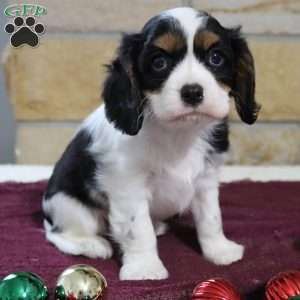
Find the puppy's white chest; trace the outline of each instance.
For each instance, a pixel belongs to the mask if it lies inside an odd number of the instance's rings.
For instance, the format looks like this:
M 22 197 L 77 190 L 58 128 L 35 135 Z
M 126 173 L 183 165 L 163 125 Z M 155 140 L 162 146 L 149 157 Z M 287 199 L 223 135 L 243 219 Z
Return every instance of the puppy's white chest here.
M 176 214 L 181 213 L 188 209 L 190 207 L 191 201 L 194 195 L 195 189 L 193 182 L 193 170 L 190 168 L 183 169 L 179 167 L 177 168 L 165 170 L 158 174 L 154 174 L 150 179 L 151 188 L 152 192 L 152 199 L 150 205 L 150 209 L 152 217 L 159 220 L 168 218 Z

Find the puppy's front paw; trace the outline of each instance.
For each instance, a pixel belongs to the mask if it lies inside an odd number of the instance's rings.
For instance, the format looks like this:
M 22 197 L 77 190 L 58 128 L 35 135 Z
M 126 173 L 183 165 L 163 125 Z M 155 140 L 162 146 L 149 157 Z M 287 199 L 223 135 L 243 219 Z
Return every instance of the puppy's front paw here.
M 218 265 L 228 265 L 234 262 L 241 260 L 243 256 L 244 252 L 244 247 L 232 241 L 227 239 L 225 237 L 223 238 L 214 240 L 206 241 L 202 243 L 202 249 L 205 257 L 209 260 Z
M 141 259 L 130 262 L 123 265 L 120 271 L 120 275 L 119 276 L 121 280 L 148 280 L 146 279 L 155 280 L 166 279 L 168 276 L 168 272 L 162 263 L 159 258 L 154 258 L 150 259 L 144 258 L 145 259 Z

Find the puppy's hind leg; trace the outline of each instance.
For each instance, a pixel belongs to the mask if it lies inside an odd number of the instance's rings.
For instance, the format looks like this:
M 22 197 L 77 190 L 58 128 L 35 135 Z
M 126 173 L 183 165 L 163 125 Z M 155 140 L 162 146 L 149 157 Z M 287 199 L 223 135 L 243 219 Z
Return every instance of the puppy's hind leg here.
M 112 257 L 112 249 L 110 244 L 107 240 L 100 236 L 79 236 L 75 235 L 71 232 L 55 233 L 46 230 L 46 236 L 47 240 L 54 244 L 59 250 L 65 253 L 73 255 L 83 255 L 92 258 L 101 258 L 106 259 Z
M 73 255 L 82 255 L 93 258 L 101 258 L 105 259 L 112 256 L 112 248 L 108 240 L 99 235 L 105 231 L 105 224 L 100 210 L 93 208 L 93 210 L 79 203 L 77 200 L 62 193 L 57 193 L 52 198 L 43 200 L 43 209 L 45 214 L 48 218 L 44 219 L 44 224 L 47 240 L 54 244 L 62 252 Z

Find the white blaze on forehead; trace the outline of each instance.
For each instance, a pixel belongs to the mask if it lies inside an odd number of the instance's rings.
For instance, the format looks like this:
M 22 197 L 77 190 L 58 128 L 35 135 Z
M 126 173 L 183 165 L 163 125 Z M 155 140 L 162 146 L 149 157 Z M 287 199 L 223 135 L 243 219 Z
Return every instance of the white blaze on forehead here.
M 207 16 L 203 15 L 203 16 L 196 10 L 192 8 L 188 7 L 178 7 L 180 8 L 176 8 L 164 11 L 161 16 L 170 16 L 178 20 L 185 33 L 187 37 L 188 49 L 190 51 L 192 51 L 193 47 L 193 43 L 195 34 L 198 28 L 205 25 L 207 17 Z
M 150 99 L 152 110 L 157 117 L 162 120 L 171 120 L 179 116 L 195 111 L 201 115 L 205 115 L 217 119 L 221 119 L 227 116 L 229 109 L 229 100 L 228 91 L 218 83 L 212 72 L 205 66 L 205 63 L 200 61 L 195 55 L 193 48 L 195 35 L 198 29 L 206 26 L 208 18 L 205 14 L 201 15 L 197 10 L 190 8 L 177 8 L 163 12 L 162 17 L 169 18 L 171 17 L 178 21 L 183 30 L 187 40 L 188 51 L 184 56 L 172 70 L 159 92 L 151 93 L 147 93 L 147 98 Z M 181 96 L 181 90 L 184 85 L 198 83 L 203 89 L 203 101 L 196 107 L 191 108 L 184 103 Z

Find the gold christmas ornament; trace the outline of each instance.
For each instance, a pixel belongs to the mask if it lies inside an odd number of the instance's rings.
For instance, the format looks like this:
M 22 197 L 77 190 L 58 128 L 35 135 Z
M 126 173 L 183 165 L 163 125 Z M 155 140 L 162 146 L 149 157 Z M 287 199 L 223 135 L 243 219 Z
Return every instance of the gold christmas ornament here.
M 104 292 L 107 287 L 107 283 L 105 277 L 97 270 L 93 267 L 86 265 L 81 264 L 79 265 L 74 265 L 68 268 L 62 272 L 58 279 L 56 284 L 55 297 L 56 300 L 98 300 L 103 299 Z

